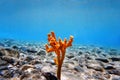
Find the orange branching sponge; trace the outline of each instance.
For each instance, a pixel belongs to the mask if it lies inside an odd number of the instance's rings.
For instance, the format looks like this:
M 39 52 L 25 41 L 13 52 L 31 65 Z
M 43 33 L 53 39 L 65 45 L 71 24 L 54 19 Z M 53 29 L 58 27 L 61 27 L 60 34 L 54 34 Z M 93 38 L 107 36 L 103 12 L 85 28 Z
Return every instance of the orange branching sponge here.
M 48 53 L 51 52 L 55 52 L 57 56 L 56 57 L 55 59 L 54 57 L 54 61 L 58 68 L 57 69 L 57 78 L 60 80 L 61 80 L 61 68 L 63 63 L 64 57 L 65 59 L 66 48 L 72 46 L 73 38 L 73 36 L 70 36 L 70 38 L 68 42 L 67 43 L 66 37 L 63 42 L 59 37 L 59 39 L 57 42 L 56 37 L 54 33 L 55 32 L 51 32 L 51 34 L 48 34 L 48 40 L 50 46 L 52 47 L 49 47 L 47 43 L 46 46 L 45 44 L 46 50 Z

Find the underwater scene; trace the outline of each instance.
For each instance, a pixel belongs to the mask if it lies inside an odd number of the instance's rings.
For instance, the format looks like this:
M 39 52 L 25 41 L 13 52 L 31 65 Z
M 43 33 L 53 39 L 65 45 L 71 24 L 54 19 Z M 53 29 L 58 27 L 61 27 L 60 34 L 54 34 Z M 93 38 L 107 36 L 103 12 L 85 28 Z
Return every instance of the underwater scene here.
M 0 80 L 120 80 L 120 19 L 120 0 L 0 0 Z

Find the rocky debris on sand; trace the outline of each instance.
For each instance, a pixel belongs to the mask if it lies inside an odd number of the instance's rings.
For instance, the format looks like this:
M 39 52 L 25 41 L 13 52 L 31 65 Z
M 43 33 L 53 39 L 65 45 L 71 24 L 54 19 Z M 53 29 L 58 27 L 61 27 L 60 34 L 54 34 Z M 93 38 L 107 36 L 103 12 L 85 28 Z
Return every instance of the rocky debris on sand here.
M 47 54 L 42 43 L 41 45 L 26 43 L 18 43 L 13 40 L 4 40 L 0 42 L 0 80 L 58 80 L 56 76 L 56 66 L 53 60 L 53 59 L 55 55 L 51 53 Z M 87 46 L 73 46 L 67 50 L 66 55 L 62 68 L 61 80 L 120 80 L 120 58 L 119 51 L 115 49 L 105 50 L 105 49 L 101 47 Z
M 19 58 L 19 52 L 15 50 L 8 48 L 0 48 L 0 56 L 7 56 Z

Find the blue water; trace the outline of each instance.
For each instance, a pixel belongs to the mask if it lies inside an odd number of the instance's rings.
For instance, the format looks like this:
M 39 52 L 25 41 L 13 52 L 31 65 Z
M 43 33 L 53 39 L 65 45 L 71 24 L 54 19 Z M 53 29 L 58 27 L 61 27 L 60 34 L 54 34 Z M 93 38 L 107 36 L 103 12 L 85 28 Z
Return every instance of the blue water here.
M 110 47 L 120 48 L 120 0 L 0 0 L 0 38 L 8 38 L 18 40 L 33 41 L 38 42 L 43 41 L 47 42 L 47 34 L 51 31 L 55 31 L 56 35 L 61 37 L 62 38 L 67 37 L 68 39 L 70 35 L 74 35 L 74 44 L 93 45 L 98 45 Z

